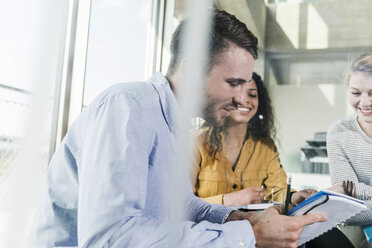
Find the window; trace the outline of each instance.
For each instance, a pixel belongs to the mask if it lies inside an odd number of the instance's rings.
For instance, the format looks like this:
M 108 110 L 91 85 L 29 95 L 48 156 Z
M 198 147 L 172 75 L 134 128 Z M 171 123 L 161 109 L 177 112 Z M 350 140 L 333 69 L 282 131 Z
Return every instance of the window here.
M 125 1 L 111 0 L 98 0 L 92 2 L 88 45 L 86 75 L 85 80 L 83 105 L 87 105 L 101 92 L 110 85 L 121 82 L 125 82 L 136 81 L 145 79 L 147 47 L 150 36 L 149 29 L 153 28 L 151 22 L 151 16 L 152 0 Z

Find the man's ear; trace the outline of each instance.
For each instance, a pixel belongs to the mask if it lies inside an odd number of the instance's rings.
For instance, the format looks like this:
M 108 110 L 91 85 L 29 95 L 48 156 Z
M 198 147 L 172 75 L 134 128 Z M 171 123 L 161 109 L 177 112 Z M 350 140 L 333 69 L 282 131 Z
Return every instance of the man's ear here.
M 179 68 L 178 69 L 181 75 L 183 75 L 186 71 L 187 68 L 186 67 L 188 63 L 188 59 L 189 58 L 186 57 L 182 58 L 182 59 L 179 64 Z
M 176 71 L 177 74 L 179 75 L 183 75 L 187 72 L 190 71 L 190 68 L 186 68 L 190 65 L 190 59 L 187 57 L 183 57 L 179 63 L 178 67 Z M 206 77 L 209 73 L 208 69 L 208 65 L 206 63 L 205 65 L 205 70 L 204 74 Z
M 184 75 L 186 71 L 187 67 L 186 69 L 187 60 L 186 58 L 182 58 L 173 74 L 167 77 L 170 82 L 173 93 L 177 96 L 177 90 L 185 75 Z
M 184 73 L 186 72 L 187 59 L 186 58 L 182 58 L 180 62 L 178 63 L 177 67 L 174 72 L 172 76 L 170 77 L 172 77 L 174 81 L 179 81 L 184 77 Z M 172 82 L 175 83 L 177 82 Z

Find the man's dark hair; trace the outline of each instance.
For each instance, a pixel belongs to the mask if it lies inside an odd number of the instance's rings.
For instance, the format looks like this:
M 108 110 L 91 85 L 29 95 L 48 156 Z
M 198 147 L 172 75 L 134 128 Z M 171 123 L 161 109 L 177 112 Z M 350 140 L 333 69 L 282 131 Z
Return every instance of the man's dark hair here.
M 209 37 L 209 56 L 208 69 L 211 69 L 217 62 L 218 56 L 224 52 L 230 46 L 229 42 L 247 50 L 256 60 L 257 56 L 257 44 L 258 42 L 256 36 L 251 31 L 247 29 L 246 25 L 240 21 L 235 16 L 223 11 L 213 11 L 212 16 L 212 26 Z M 186 21 L 184 20 L 178 26 L 173 35 L 170 48 L 171 54 L 171 60 L 168 68 L 167 75 L 170 76 L 174 74 L 182 58 L 181 58 L 183 35 Z

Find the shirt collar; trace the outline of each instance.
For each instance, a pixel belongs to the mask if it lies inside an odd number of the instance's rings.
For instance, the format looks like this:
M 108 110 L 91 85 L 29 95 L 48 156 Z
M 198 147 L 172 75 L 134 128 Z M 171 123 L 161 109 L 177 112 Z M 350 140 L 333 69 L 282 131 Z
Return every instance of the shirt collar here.
M 161 105 L 163 113 L 164 116 L 169 128 L 172 133 L 176 133 L 176 125 L 177 115 L 179 112 L 179 106 L 174 94 L 173 93 L 170 87 L 170 85 L 167 79 L 159 72 L 151 76 L 150 80 L 154 87 L 157 91 L 159 95 Z

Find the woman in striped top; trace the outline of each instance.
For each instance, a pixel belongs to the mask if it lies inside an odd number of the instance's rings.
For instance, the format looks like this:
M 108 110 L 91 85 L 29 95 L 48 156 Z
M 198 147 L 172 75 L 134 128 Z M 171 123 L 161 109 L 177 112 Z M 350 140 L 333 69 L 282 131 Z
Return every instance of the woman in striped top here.
M 369 209 L 348 220 L 345 224 L 356 225 L 372 225 L 372 125 L 372 53 L 367 53 L 362 55 L 353 62 L 346 77 L 346 82 L 348 85 L 348 101 L 355 111 L 354 115 L 345 118 L 337 121 L 330 126 L 327 136 L 327 145 L 332 185 L 342 185 L 343 181 L 348 180 L 352 181 L 349 188 L 345 189 L 346 193 L 349 189 L 351 195 L 359 199 L 364 200 Z

